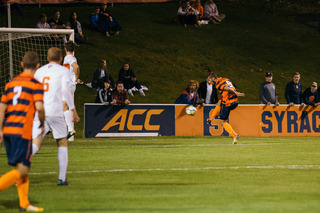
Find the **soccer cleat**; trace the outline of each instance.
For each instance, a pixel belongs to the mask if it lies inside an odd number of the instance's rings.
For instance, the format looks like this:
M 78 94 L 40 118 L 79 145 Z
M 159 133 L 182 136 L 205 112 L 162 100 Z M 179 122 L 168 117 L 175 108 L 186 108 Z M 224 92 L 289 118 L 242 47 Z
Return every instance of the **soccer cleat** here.
M 68 139 L 75 135 L 76 133 L 76 131 L 74 130 L 70 132 L 68 132 L 67 139 Z
M 212 120 L 208 119 L 206 120 L 207 124 L 211 125 L 211 121 Z
M 35 212 L 42 212 L 45 210 L 43 208 L 34 206 L 33 205 L 29 205 L 27 208 L 24 208 L 20 207 L 20 211 L 24 211 Z
M 233 144 L 237 144 L 237 140 L 241 137 L 237 134 L 233 139 Z
M 63 181 L 60 179 L 59 178 L 57 185 L 60 186 L 67 186 L 71 185 L 67 180 Z

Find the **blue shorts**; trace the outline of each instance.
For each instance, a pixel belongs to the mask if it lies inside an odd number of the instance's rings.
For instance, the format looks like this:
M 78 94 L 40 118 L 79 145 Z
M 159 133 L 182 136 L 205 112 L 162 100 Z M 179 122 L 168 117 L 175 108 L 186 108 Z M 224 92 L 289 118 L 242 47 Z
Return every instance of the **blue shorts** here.
M 238 103 L 235 103 L 233 104 L 228 107 L 227 107 L 223 104 L 221 104 L 220 117 L 221 120 L 228 120 L 229 115 L 231 110 L 234 110 L 238 105 Z
M 5 145 L 8 159 L 8 164 L 11 165 L 16 166 L 16 164 L 21 163 L 26 166 L 30 167 L 31 162 L 32 158 L 32 141 L 31 139 L 29 140 L 21 138 L 21 136 L 11 136 L 6 135 L 4 138 Z

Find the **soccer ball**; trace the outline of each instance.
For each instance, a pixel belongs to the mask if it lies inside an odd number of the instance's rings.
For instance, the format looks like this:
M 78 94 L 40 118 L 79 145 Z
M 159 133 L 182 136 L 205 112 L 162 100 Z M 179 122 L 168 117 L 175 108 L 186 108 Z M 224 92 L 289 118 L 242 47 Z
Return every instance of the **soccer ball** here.
M 186 114 L 190 116 L 194 116 L 196 114 L 197 110 L 194 106 L 190 105 L 191 106 L 186 107 Z

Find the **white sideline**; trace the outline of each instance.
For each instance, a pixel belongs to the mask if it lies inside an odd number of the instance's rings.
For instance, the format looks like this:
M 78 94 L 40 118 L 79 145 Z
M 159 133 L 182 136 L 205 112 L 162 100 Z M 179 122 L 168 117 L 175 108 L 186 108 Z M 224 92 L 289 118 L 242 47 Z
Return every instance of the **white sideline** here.
M 245 166 L 223 167 L 214 167 L 192 168 L 161 168 L 139 169 L 119 169 L 103 170 L 81 171 L 70 171 L 66 172 L 69 174 L 90 173 L 101 173 L 106 172 L 104 173 L 121 172 L 137 172 L 158 171 L 189 171 L 210 170 L 228 170 L 249 169 L 287 169 L 296 170 L 313 169 L 318 170 L 320 169 L 320 165 L 275 165 L 271 166 Z M 45 172 L 41 173 L 28 173 L 31 175 L 43 175 L 58 174 L 58 172 Z

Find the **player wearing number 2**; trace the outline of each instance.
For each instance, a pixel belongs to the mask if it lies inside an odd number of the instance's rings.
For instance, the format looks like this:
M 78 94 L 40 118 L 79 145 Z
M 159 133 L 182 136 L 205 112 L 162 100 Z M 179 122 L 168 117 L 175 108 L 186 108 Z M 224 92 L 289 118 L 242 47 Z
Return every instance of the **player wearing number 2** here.
M 231 126 L 227 121 L 231 110 L 234 110 L 238 105 L 238 98 L 239 96 L 243 96 L 246 94 L 238 92 L 237 92 L 234 86 L 230 80 L 226 78 L 222 78 L 220 77 L 218 78 L 216 74 L 213 73 L 208 76 L 214 83 L 215 81 L 216 88 L 219 92 L 220 96 L 219 95 L 219 100 L 214 110 L 207 121 L 208 125 L 209 123 L 210 125 L 213 118 L 220 113 L 220 116 L 221 124 L 224 128 L 233 138 L 233 144 L 236 144 L 239 137 L 239 135 L 235 132 Z
M 38 128 L 38 120 L 34 119 L 33 132 L 33 153 L 36 153 L 42 144 L 45 134 L 51 129 L 54 138 L 57 142 L 58 148 L 59 174 L 59 178 L 58 185 L 69 185 L 66 179 L 66 174 L 68 162 L 67 132 L 66 121 L 65 123 L 62 100 L 64 99 L 68 105 L 73 114 L 74 122 L 79 122 L 80 119 L 77 114 L 68 84 L 70 79 L 68 70 L 60 64 L 62 60 L 62 52 L 60 48 L 53 47 L 48 50 L 48 56 L 47 56 L 49 63 L 43 66 L 36 71 L 35 76 L 37 80 L 43 83 L 44 91 L 45 124 L 45 133 L 42 135 Z
M 29 174 L 32 156 L 32 126 L 35 113 L 37 111 L 40 131 L 44 131 L 44 117 L 43 92 L 43 85 L 34 78 L 34 74 L 39 65 L 39 59 L 37 53 L 33 52 L 26 52 L 21 63 L 23 68 L 23 72 L 6 85 L 5 90 L 1 98 L 0 109 L 0 144 L 4 139 L 8 160 L 8 164 L 11 165 L 16 166 L 16 168 L 2 175 L 0 179 L 0 192 L 15 184 L 18 192 L 20 209 L 22 211 L 28 211 L 39 212 L 44 210 L 41 208 L 30 205 L 28 198 L 29 184 Z M 5 112 L 6 114 L 6 120 L 3 129 L 3 123 L 5 119 Z

